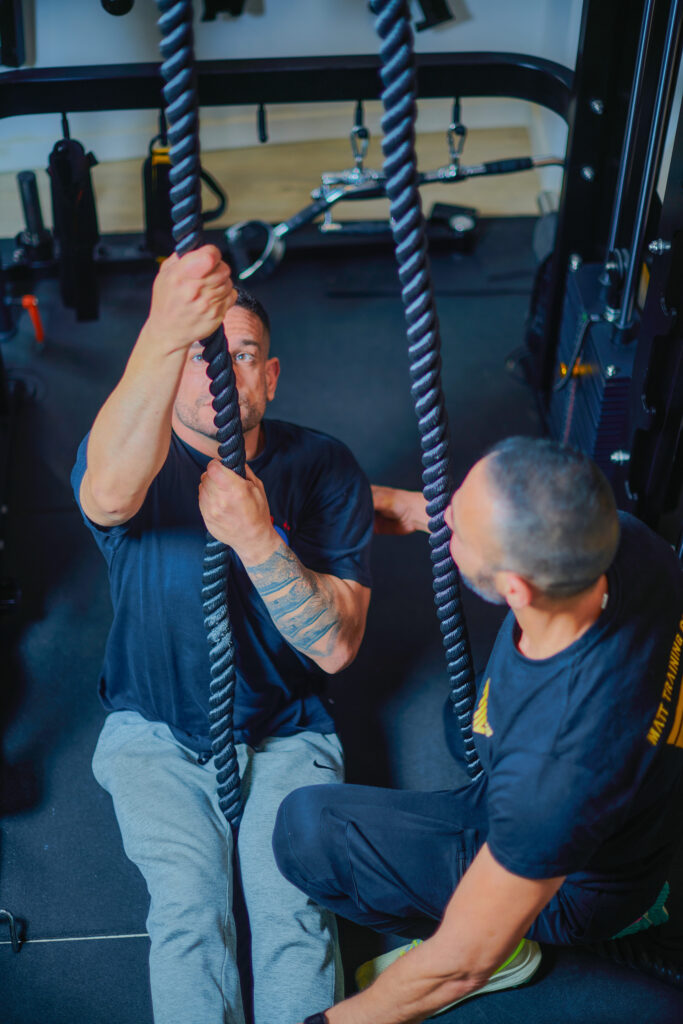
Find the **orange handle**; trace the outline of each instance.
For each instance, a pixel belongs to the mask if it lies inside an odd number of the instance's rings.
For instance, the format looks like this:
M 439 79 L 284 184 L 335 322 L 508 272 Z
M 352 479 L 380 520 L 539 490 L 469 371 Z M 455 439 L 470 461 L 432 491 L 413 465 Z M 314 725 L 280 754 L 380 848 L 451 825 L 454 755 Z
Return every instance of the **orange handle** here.
M 24 309 L 27 310 L 35 333 L 36 342 L 40 343 L 44 343 L 44 330 L 41 318 L 38 309 L 38 299 L 33 295 L 27 294 L 21 297 L 21 304 Z

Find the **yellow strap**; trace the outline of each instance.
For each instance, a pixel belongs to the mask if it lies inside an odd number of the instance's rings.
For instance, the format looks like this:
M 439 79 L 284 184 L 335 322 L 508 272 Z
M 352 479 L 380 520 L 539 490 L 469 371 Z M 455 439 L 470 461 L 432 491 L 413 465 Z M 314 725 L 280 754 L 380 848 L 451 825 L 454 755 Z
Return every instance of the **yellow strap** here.
M 163 147 L 154 147 L 151 152 L 152 166 L 159 164 L 167 165 L 170 164 L 169 147 Z

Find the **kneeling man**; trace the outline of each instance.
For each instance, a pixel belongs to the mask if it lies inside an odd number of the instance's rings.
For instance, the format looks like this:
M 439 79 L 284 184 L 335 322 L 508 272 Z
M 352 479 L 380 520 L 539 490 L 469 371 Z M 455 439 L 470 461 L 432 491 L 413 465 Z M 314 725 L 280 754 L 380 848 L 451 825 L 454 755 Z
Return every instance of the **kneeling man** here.
M 617 512 L 610 486 L 587 457 L 545 439 L 513 438 L 499 444 L 471 470 L 446 511 L 451 553 L 466 583 L 487 600 L 510 606 L 477 692 L 472 731 L 484 771 L 480 779 L 450 793 L 401 792 L 362 786 L 312 786 L 292 793 L 280 807 L 273 841 L 277 862 L 285 876 L 325 907 L 373 929 L 425 940 L 392 963 L 366 990 L 310 1019 L 318 1024 L 414 1024 L 485 986 L 508 957 L 523 965 L 530 959 L 522 938 L 563 945 L 602 940 L 621 932 L 649 909 L 662 889 L 682 827 L 678 808 L 683 781 L 683 694 L 681 690 L 681 650 L 683 646 L 683 572 L 671 546 L 630 515 Z M 376 506 L 395 521 L 398 533 L 420 524 L 419 498 L 383 489 L 376 494 Z

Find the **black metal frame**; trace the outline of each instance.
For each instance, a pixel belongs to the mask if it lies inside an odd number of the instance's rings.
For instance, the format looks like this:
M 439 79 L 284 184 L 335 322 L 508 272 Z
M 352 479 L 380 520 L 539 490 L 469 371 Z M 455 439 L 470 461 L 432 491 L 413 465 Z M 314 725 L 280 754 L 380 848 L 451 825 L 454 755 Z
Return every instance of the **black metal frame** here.
M 631 398 L 631 420 L 634 431 L 628 484 L 639 516 L 656 527 L 663 516 L 677 511 L 683 487 L 683 444 L 681 435 L 683 416 L 683 217 L 683 109 L 678 114 L 677 126 L 667 181 L 659 218 L 652 226 L 651 235 L 656 246 L 650 266 L 650 279 L 638 333 Z M 683 518 L 679 510 L 670 532 L 672 541 L 680 531 Z
M 373 99 L 380 97 L 379 59 L 375 54 L 354 56 L 283 58 L 275 59 L 196 62 L 198 97 L 203 106 Z M 56 112 L 98 111 L 110 109 L 160 109 L 162 84 L 158 65 L 150 63 L 17 70 L 0 75 L 0 117 Z M 417 57 L 418 91 L 422 98 L 465 96 L 509 96 L 541 104 L 566 118 L 570 107 L 573 73 L 558 63 L 531 56 L 511 53 L 477 52 L 464 54 L 422 54 Z
M 558 343 L 568 272 L 583 264 L 604 262 L 610 237 L 610 218 L 638 44 L 639 29 L 647 0 L 585 0 L 584 4 L 573 95 L 568 121 L 570 129 L 545 325 L 545 334 L 536 369 L 542 407 L 548 411 L 557 374 Z M 673 243 L 673 250 L 654 258 L 646 303 L 639 321 L 621 338 L 634 365 L 627 411 L 629 444 L 616 490 L 625 492 L 624 504 L 655 528 L 661 528 L 661 517 L 677 507 L 683 486 L 683 452 L 679 438 L 683 411 L 683 352 L 678 321 L 672 309 L 683 309 L 683 250 L 676 237 L 683 227 L 683 198 L 679 184 L 683 177 L 683 127 L 679 124 L 663 209 L 656 193 L 652 195 L 647 212 L 646 244 L 657 238 Z M 646 115 L 637 122 L 630 147 L 630 162 L 622 193 L 622 212 L 615 246 L 629 247 L 639 199 L 640 173 L 648 151 L 649 119 Z M 645 111 L 653 109 L 671 0 L 656 0 L 643 74 L 642 104 Z M 668 533 L 680 531 L 678 522 Z M 637 255 L 639 268 L 645 257 Z
M 570 261 L 602 262 L 605 257 L 614 195 L 636 56 L 640 22 L 645 0 L 584 0 L 573 95 L 568 118 L 569 133 L 548 302 L 544 343 L 539 356 L 538 380 L 543 401 L 547 406 L 553 382 L 559 328 Z M 632 181 L 627 181 L 623 196 L 622 232 L 617 239 L 617 246 L 627 243 L 625 234 L 635 215 L 636 191 Z M 632 167 L 643 155 L 647 126 L 641 124 L 634 135 Z M 665 19 L 659 14 L 654 20 L 651 53 L 655 53 L 658 40 L 660 48 Z M 655 90 L 654 68 L 649 66 L 643 91 L 646 98 Z

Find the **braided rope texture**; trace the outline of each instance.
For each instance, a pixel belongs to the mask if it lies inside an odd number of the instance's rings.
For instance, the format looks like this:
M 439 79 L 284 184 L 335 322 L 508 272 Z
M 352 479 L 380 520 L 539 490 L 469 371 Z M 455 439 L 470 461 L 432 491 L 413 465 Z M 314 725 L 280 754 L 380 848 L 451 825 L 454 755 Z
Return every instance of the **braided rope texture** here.
M 162 76 L 166 84 L 163 90 L 170 148 L 171 211 L 176 252 L 180 256 L 199 247 L 202 237 L 198 104 L 193 63 L 193 5 L 191 0 L 156 0 L 160 16 L 158 22 L 161 35 Z M 209 649 L 211 679 L 209 710 L 211 744 L 216 766 L 219 804 L 228 822 L 235 827 L 239 824 L 242 809 L 239 770 L 233 735 L 233 718 L 236 677 L 232 632 L 229 619 L 227 595 L 228 547 L 207 533 L 202 580 L 202 602 Z M 220 456 L 223 464 L 245 476 L 245 458 L 235 377 L 223 329 L 221 325 L 203 344 L 203 357 L 207 361 Z
M 435 603 L 445 649 L 451 701 L 463 736 L 467 769 L 472 780 L 484 773 L 474 745 L 471 726 L 475 695 L 472 663 L 467 632 L 461 608 L 458 572 L 449 554 L 450 533 L 443 517 L 453 488 L 450 467 L 448 423 L 440 377 L 441 366 L 439 329 L 432 287 L 420 195 L 417 185 L 417 160 L 415 151 L 416 87 L 412 32 L 407 0 L 373 0 L 372 6 L 381 43 L 382 118 L 384 167 L 408 338 L 412 397 L 415 405 L 422 450 L 423 492 L 427 502 Z

